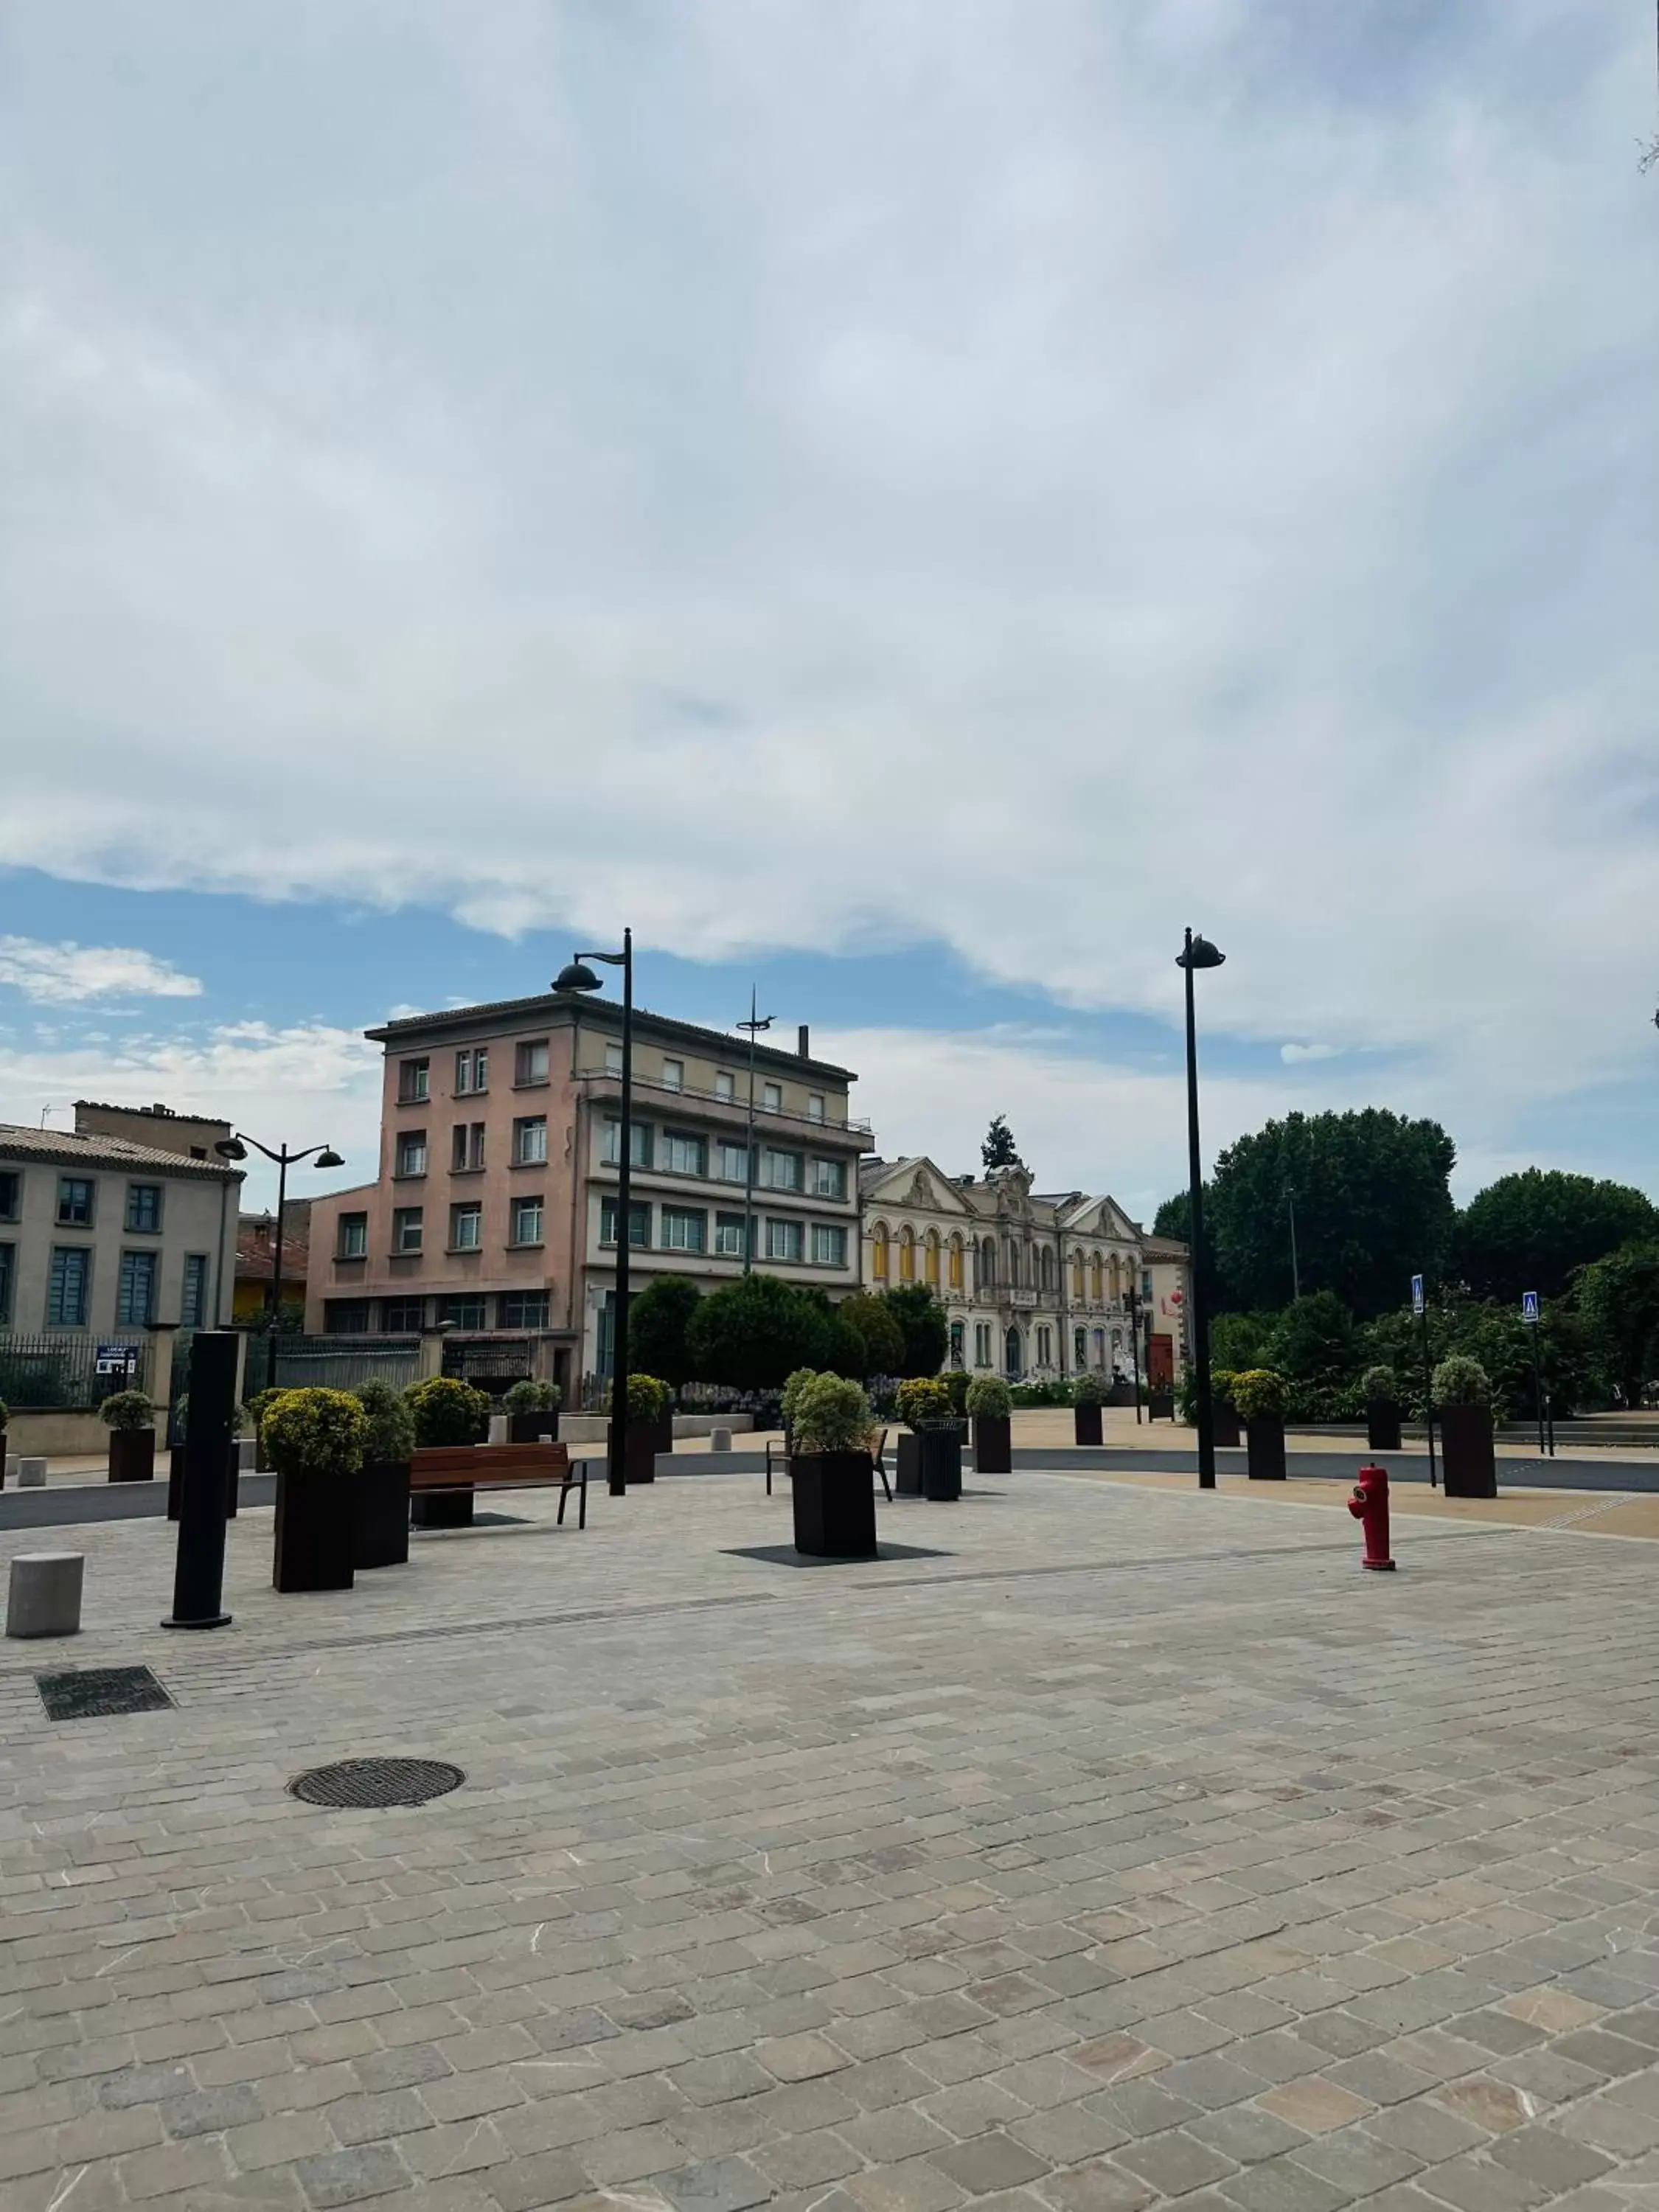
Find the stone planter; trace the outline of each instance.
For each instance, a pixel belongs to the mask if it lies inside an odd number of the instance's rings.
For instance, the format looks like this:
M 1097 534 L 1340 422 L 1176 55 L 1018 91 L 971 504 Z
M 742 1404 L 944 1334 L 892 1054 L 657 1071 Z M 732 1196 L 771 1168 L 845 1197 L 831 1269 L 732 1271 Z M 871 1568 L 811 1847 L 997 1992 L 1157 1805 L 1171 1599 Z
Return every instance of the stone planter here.
M 7 1431 L 3 1427 L 0 1427 L 0 1490 L 3 1490 L 4 1486 L 7 1462 L 6 1444 Z
M 1097 1404 L 1075 1404 L 1073 1408 L 1074 1423 L 1074 1443 L 1078 1446 L 1102 1446 L 1103 1440 L 1103 1408 Z
M 872 1457 L 868 1452 L 849 1451 L 799 1455 L 791 1460 L 791 1482 L 795 1549 L 806 1556 L 852 1559 L 877 1557 Z
M 1007 1416 L 978 1416 L 971 1417 L 973 1460 L 976 1474 L 1005 1474 L 1012 1473 L 1011 1418 Z
M 659 1423 L 653 1422 L 648 1425 L 628 1424 L 625 1431 L 624 1451 L 625 1480 L 629 1486 L 653 1482 L 655 1479 L 655 1457 L 661 1448 Z
M 665 1410 L 653 1431 L 656 1438 L 654 1449 L 659 1453 L 672 1454 L 674 1443 L 673 1425 L 673 1412 L 672 1404 Z
M 1240 1418 L 1232 1407 L 1216 1404 L 1212 1408 L 1212 1442 L 1217 1448 L 1238 1449 L 1242 1440 Z
M 332 1470 L 277 1474 L 272 1584 L 283 1594 L 350 1589 L 353 1585 L 357 1474 L 346 1475 Z
M 1449 1404 L 1438 1408 L 1443 1462 L 1443 1472 L 1445 1495 L 1450 1497 L 1495 1498 L 1497 1495 L 1493 1421 L 1489 1407 L 1472 1404 Z
M 544 1437 L 556 1443 L 559 1437 L 559 1408 L 555 1408 L 524 1413 L 513 1413 L 508 1417 L 508 1431 L 507 1441 L 514 1444 L 536 1443 Z
M 921 1498 L 923 1494 L 921 1438 L 915 1431 L 902 1429 L 896 1438 L 896 1456 L 894 1487 L 896 1496 Z
M 1115 1376 L 1110 1386 L 1106 1402 L 1114 1407 L 1130 1407 L 1134 1404 L 1133 1386 L 1128 1379 Z
M 1248 1472 L 1250 1480 L 1286 1480 L 1286 1467 L 1284 1421 L 1279 1416 L 1261 1416 L 1247 1420 L 1246 1430 L 1248 1449 Z
M 155 1478 L 155 1432 L 153 1428 L 136 1430 L 112 1430 L 109 1437 L 108 1480 L 112 1482 L 149 1481 Z
M 955 1423 L 948 1425 L 924 1430 L 918 1436 L 923 1498 L 932 1502 L 952 1502 L 960 1498 L 962 1492 L 962 1437 Z
M 1372 1451 L 1398 1451 L 1401 1446 L 1401 1424 L 1400 1409 L 1397 1404 L 1376 1401 L 1367 1404 L 1367 1448 Z
M 1173 1387 L 1149 1389 L 1147 1400 L 1148 1421 L 1161 1419 L 1175 1422 L 1175 1401 Z
M 410 1510 L 409 1462 L 365 1462 L 357 1479 L 353 1536 L 353 1565 L 366 1570 L 408 1563 Z

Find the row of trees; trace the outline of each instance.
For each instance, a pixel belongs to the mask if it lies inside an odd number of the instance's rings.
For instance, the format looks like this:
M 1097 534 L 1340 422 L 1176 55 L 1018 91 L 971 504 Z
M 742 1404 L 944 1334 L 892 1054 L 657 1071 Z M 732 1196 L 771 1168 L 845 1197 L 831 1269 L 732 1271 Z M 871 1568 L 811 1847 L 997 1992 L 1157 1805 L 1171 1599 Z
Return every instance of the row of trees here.
M 822 1291 L 800 1287 L 758 1272 L 704 1295 L 686 1278 L 660 1277 L 629 1304 L 630 1364 L 677 1388 L 701 1382 L 746 1391 L 779 1389 L 791 1373 L 805 1368 L 861 1382 L 874 1376 L 932 1376 L 943 1365 L 949 1343 L 945 1310 L 927 1286 L 913 1284 L 873 1294 L 859 1293 L 834 1306 Z

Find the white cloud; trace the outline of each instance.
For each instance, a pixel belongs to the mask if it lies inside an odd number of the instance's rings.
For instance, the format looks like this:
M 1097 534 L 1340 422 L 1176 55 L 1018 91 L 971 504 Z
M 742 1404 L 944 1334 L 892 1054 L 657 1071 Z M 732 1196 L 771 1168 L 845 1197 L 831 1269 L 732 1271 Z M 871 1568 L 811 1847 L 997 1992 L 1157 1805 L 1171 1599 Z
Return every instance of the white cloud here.
M 440 902 L 486 927 L 613 930 L 692 953 L 941 937 L 981 969 L 1085 1004 L 1171 1011 L 1179 927 L 1201 924 L 1231 957 L 1205 984 L 1206 1023 L 1255 1038 L 1406 1051 L 1480 1116 L 1647 1064 L 1648 919 L 1659 899 L 1655 361 L 1659 306 L 1648 271 L 1652 197 L 1627 151 L 1648 130 L 1652 61 L 1638 15 L 1606 0 L 1522 0 L 1426 12 L 1166 0 L 1134 10 L 875 0 L 819 12 L 724 0 L 672 11 L 430 10 L 388 35 L 374 14 L 228 17 L 207 43 L 157 25 L 143 75 L 107 67 L 114 32 L 43 10 L 20 49 L 0 187 L 21 218 L 0 337 L 0 412 L 15 539 L 0 647 L 14 730 L 0 858 L 118 881 Z
M 195 997 L 202 993 L 202 981 L 143 951 L 128 947 L 82 946 L 70 941 L 51 944 L 16 935 L 0 935 L 0 985 L 12 985 L 33 1004 L 67 1005 L 115 996 Z

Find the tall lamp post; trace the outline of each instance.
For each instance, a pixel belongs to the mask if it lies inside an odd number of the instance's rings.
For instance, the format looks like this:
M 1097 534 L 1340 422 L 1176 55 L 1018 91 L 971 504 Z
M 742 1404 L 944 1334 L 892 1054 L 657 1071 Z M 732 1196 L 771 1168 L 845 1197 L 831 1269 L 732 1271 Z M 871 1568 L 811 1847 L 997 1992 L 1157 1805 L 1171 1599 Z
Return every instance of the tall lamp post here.
M 611 1496 L 625 1495 L 627 1405 L 629 1378 L 629 1321 L 631 1212 L 632 1000 L 633 975 L 631 928 L 624 928 L 622 951 L 578 953 L 554 981 L 555 991 L 591 993 L 600 989 L 600 981 L 586 963 L 592 960 L 623 969 L 622 1066 L 617 1197 L 616 1307 L 613 1331 L 611 1408 L 610 1425 L 608 1488 Z
M 1183 952 L 1176 959 L 1185 975 L 1185 1010 L 1189 1166 L 1189 1200 L 1191 1243 L 1190 1292 L 1192 1305 L 1200 1488 L 1214 1489 L 1216 1482 L 1207 1307 L 1204 1283 L 1201 1167 L 1198 1100 L 1194 986 L 1194 972 L 1220 967 L 1225 957 L 1212 944 L 1187 928 Z
M 312 1158 L 319 1170 L 331 1170 L 344 1165 L 343 1158 L 326 1145 L 292 1151 L 284 1145 L 275 1151 L 242 1132 L 216 1143 L 215 1151 L 228 1161 L 245 1161 L 249 1146 L 280 1167 L 270 1285 L 266 1297 L 269 1318 L 266 1365 L 266 1389 L 275 1387 L 280 1310 L 287 1174 L 289 1168 Z
M 757 998 L 751 986 L 751 1012 L 747 1021 L 739 1021 L 736 1026 L 747 1032 L 750 1039 L 745 1152 L 745 1218 L 743 1273 L 746 1276 L 751 1273 L 754 1225 L 756 1042 L 758 1033 L 769 1030 L 775 1017 L 757 1017 Z
M 1141 1424 L 1140 1393 L 1140 1296 L 1137 1288 L 1131 1287 L 1126 1294 L 1126 1303 L 1130 1318 L 1136 1425 Z

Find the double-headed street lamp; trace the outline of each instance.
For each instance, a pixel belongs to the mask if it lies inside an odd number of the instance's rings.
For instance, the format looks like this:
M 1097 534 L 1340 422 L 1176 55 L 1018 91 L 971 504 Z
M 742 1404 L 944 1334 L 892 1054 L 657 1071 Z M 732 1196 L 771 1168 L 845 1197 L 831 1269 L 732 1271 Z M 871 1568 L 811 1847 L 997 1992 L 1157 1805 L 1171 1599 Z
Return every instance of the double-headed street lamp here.
M 754 1236 L 756 1044 L 757 1035 L 769 1030 L 775 1017 L 758 1017 L 757 994 L 751 986 L 751 1012 L 747 1021 L 739 1021 L 735 1026 L 749 1034 L 748 1101 L 746 1122 L 744 1243 L 742 1272 L 746 1277 L 751 1271 Z
M 625 929 L 621 951 L 578 953 L 553 981 L 556 992 L 592 993 L 600 989 L 600 981 L 586 963 L 592 960 L 623 969 L 623 1005 L 620 1129 L 619 1133 L 615 1310 L 612 1339 L 612 1380 L 609 1450 L 608 1486 L 611 1495 L 623 1496 L 626 1489 L 626 1432 L 629 1375 L 629 1320 L 631 1211 L 632 988 L 633 981 L 631 929 Z
M 1207 1310 L 1204 1286 L 1201 1170 L 1198 1101 L 1194 987 L 1194 973 L 1223 965 L 1225 957 L 1213 945 L 1188 928 L 1177 964 L 1184 970 L 1189 1165 L 1190 1258 L 1189 1296 L 1192 1317 L 1200 1487 L 1214 1489 L 1216 1481 Z
M 277 1346 L 281 1310 L 281 1285 L 286 1194 L 286 1177 L 289 1168 L 311 1159 L 319 1170 L 332 1170 L 344 1165 L 343 1158 L 325 1144 L 294 1151 L 283 1146 L 274 1151 L 242 1132 L 216 1143 L 215 1151 L 228 1161 L 245 1161 L 249 1146 L 280 1167 L 270 1285 L 268 1292 L 269 1319 L 266 1368 L 266 1388 L 275 1387 Z

